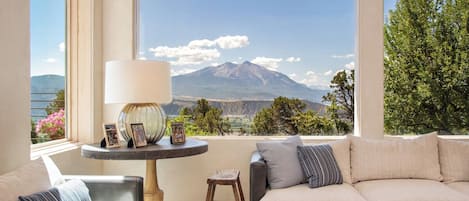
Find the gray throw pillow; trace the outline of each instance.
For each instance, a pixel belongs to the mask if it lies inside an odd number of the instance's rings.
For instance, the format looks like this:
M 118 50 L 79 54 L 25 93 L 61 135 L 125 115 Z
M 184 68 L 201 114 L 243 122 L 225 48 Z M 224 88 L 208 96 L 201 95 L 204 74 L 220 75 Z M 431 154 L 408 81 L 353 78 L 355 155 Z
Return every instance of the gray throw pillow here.
M 334 184 L 343 184 L 343 179 L 339 168 L 333 154 L 333 151 L 330 145 L 325 144 L 322 145 L 298 146 L 298 156 L 303 172 L 308 180 L 309 186 L 313 188 Z
M 266 162 L 267 166 L 267 178 L 270 185 L 271 189 L 283 188 L 299 184 L 303 182 L 305 177 L 300 166 L 297 154 L 297 146 L 303 145 L 300 136 L 293 136 L 281 141 L 272 141 L 260 142 L 256 144 L 259 152 Z

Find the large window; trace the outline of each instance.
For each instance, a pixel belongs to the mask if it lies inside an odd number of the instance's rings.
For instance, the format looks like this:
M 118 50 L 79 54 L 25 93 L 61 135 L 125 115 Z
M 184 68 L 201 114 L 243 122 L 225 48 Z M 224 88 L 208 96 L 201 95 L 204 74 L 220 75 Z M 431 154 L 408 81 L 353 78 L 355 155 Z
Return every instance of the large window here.
M 138 59 L 147 60 L 161 60 L 171 62 L 173 87 L 173 103 L 163 106 L 172 121 L 185 121 L 186 133 L 197 135 L 289 135 L 293 134 L 314 135 L 339 135 L 349 133 L 353 130 L 353 84 L 355 25 L 355 8 L 353 0 L 320 2 L 307 0 L 291 2 L 285 1 L 209 1 L 181 1 L 139 0 L 139 24 Z
M 33 144 L 54 140 L 66 138 L 65 112 L 66 66 L 66 0 L 31 0 L 30 6 L 30 15 L 31 69 L 31 123 L 32 127 L 31 134 L 31 139 Z
M 469 13 L 469 4 L 467 0 L 442 1 L 430 0 L 425 1 L 403 0 L 385 0 L 385 37 L 385 58 L 384 62 L 385 68 L 385 131 L 390 134 L 418 134 L 437 131 L 441 134 L 469 134 L 469 32 Z

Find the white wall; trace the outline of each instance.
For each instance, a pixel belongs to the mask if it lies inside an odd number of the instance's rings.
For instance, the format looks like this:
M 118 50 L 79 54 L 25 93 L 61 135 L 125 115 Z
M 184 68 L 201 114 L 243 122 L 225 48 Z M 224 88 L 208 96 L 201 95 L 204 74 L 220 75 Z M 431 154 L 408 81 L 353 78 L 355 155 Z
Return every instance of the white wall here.
M 29 0 L 2 0 L 0 3 L 0 51 L 0 95 L 1 93 L 0 103 L 0 174 L 11 170 L 29 161 L 30 153 L 30 104 L 30 80 L 29 76 L 30 72 L 29 15 Z

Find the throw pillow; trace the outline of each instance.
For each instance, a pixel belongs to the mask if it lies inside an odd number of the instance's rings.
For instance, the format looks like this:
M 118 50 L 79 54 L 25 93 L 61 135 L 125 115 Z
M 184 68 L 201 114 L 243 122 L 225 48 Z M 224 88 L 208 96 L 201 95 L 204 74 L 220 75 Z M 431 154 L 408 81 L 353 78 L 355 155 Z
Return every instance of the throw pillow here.
M 469 142 L 442 139 L 440 138 L 438 142 L 440 161 L 441 168 L 441 172 L 443 177 L 443 181 L 448 182 L 465 181 L 469 181 Z
M 19 196 L 19 201 L 63 201 L 60 197 L 60 196 L 59 192 L 57 188 L 52 188 L 47 191 L 45 191 L 37 193 L 27 196 Z
M 385 139 L 381 140 L 375 139 L 368 139 L 352 136 L 348 136 L 351 140 L 351 173 L 353 182 L 381 179 L 427 179 L 441 181 L 442 177 L 440 171 L 438 148 L 438 138 L 436 134 L 427 134 L 411 139 Z
M 91 201 L 88 189 L 83 181 L 77 179 L 73 179 L 62 184 L 56 186 L 52 188 L 47 191 L 38 192 L 31 195 L 25 196 L 19 196 L 19 201 Z
M 17 201 L 19 195 L 28 195 L 36 192 L 45 191 L 51 187 L 46 167 L 42 159 L 37 159 L 29 162 L 23 166 L 11 172 L 4 174 L 0 176 L 0 200 L 5 201 Z
M 297 155 L 297 146 L 303 145 L 300 136 L 292 136 L 283 141 L 274 141 L 260 142 L 256 144 L 258 150 L 260 154 L 266 162 L 267 166 L 267 178 L 270 185 L 271 189 L 283 188 L 299 184 L 304 181 L 304 176 L 301 168 L 299 162 Z
M 347 139 L 338 140 L 331 142 L 326 143 L 331 146 L 334 156 L 341 172 L 343 178 L 343 182 L 345 183 L 352 184 L 351 172 L 350 157 L 350 139 L 346 138 Z
M 308 180 L 309 186 L 313 188 L 335 184 L 343 184 L 343 179 L 340 170 L 333 154 L 332 146 L 325 144 L 320 144 L 322 145 L 298 146 L 298 155 L 301 166 L 304 174 Z

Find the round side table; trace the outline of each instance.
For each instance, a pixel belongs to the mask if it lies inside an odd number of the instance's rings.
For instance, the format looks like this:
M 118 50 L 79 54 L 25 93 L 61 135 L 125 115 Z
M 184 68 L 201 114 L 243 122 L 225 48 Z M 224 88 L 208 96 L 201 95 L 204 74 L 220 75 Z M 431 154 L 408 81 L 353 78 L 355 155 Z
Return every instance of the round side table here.
M 88 158 L 106 160 L 146 160 L 146 174 L 144 188 L 145 195 L 144 198 L 145 201 L 163 201 L 163 192 L 159 187 L 157 178 L 156 163 L 157 159 L 174 158 L 196 155 L 204 153 L 208 151 L 208 143 L 204 141 L 188 138 L 184 144 L 176 145 L 171 144 L 168 138 L 164 138 L 156 144 L 150 144 L 144 147 L 138 148 L 128 148 L 124 146 L 119 148 L 102 148 L 99 144 L 83 145 L 81 149 L 81 156 Z

